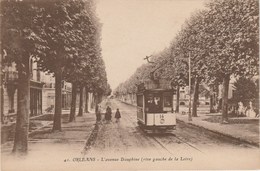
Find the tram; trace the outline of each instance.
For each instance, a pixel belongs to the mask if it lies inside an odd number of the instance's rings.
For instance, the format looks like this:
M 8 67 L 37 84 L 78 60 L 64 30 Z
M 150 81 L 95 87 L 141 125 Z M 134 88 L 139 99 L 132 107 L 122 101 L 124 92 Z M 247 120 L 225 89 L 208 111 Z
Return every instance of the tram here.
M 137 121 L 140 126 L 145 129 L 154 131 L 158 130 L 163 131 L 172 130 L 176 129 L 176 114 L 174 113 L 173 106 L 173 96 L 175 92 L 173 89 L 168 86 L 162 86 L 166 84 L 164 84 L 154 85 L 154 84 L 150 82 L 146 84 L 144 83 L 138 85 L 137 90 L 138 88 L 137 97 Z

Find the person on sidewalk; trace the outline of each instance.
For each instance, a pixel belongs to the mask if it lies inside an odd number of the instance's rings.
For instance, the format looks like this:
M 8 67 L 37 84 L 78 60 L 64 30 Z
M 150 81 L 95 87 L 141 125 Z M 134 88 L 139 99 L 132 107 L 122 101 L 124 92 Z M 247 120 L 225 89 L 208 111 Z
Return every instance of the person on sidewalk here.
M 253 118 L 257 117 L 256 113 L 253 108 L 252 102 L 250 100 L 249 105 L 246 111 L 246 116 L 252 118 Z
M 108 122 L 110 122 L 112 117 L 112 111 L 110 107 L 108 106 L 107 105 L 105 116 L 105 120 Z
M 245 116 L 245 108 L 242 102 L 240 102 L 242 101 L 238 102 L 237 117 L 239 117 Z
M 117 109 L 117 110 L 115 114 L 116 122 L 119 122 L 120 121 L 121 115 L 118 108 Z

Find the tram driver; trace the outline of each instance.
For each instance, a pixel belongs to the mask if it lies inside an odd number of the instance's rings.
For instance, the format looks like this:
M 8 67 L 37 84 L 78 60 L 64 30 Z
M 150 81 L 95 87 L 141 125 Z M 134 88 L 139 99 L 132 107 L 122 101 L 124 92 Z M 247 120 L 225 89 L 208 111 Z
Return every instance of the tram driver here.
M 161 100 L 160 96 L 150 96 L 149 98 L 148 96 L 147 103 L 147 109 L 146 109 L 147 111 L 152 113 L 155 112 L 161 112 L 162 104 L 161 105 Z

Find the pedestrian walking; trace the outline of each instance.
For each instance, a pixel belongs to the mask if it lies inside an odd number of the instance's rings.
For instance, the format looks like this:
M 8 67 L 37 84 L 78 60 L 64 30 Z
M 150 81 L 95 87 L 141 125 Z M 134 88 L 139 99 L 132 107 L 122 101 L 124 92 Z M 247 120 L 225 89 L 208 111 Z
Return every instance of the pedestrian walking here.
M 119 122 L 120 121 L 121 115 L 119 110 L 118 108 L 115 114 L 116 122 Z
M 107 106 L 105 115 L 105 119 L 107 122 L 111 121 L 112 115 L 112 111 L 110 107 L 108 106 Z

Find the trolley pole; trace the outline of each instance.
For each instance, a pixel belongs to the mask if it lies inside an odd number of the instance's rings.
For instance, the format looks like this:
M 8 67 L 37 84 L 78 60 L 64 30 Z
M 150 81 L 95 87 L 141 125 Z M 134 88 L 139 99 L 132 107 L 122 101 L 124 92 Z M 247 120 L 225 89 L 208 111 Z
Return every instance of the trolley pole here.
M 191 112 L 191 65 L 190 52 L 189 53 L 189 108 L 188 117 L 188 121 L 192 121 Z

